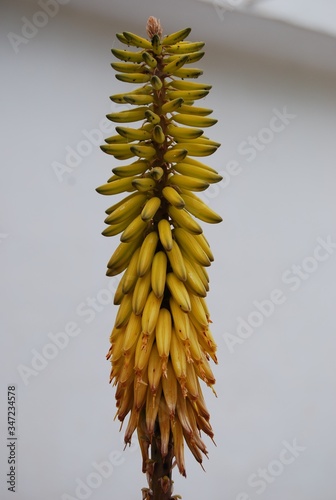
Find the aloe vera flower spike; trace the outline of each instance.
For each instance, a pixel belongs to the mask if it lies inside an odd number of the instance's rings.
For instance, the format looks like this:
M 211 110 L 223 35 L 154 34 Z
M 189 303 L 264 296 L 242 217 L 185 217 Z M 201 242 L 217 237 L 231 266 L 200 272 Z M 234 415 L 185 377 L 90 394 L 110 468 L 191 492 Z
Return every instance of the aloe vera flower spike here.
M 163 37 L 160 21 L 151 16 L 147 23 L 147 39 L 129 32 L 118 33 L 117 38 L 127 48 L 111 50 L 116 60 L 111 64 L 118 80 L 134 86 L 123 93 L 110 96 L 113 102 L 127 105 L 127 109 L 107 114 L 108 119 L 116 123 L 116 135 L 106 138 L 101 150 L 122 162 L 112 169 L 112 176 L 96 191 L 108 196 L 126 192 L 126 197 L 106 209 L 104 236 L 120 235 L 120 243 L 107 264 L 107 277 L 122 274 L 113 300 L 118 309 L 110 337 L 110 346 L 107 357 L 111 362 L 110 382 L 115 386 L 116 416 L 122 424 L 126 421 L 125 444 L 130 444 L 133 434 L 137 433 L 142 456 L 142 471 L 147 475 L 148 487 L 142 490 L 142 500 L 170 500 L 181 497 L 173 495 L 172 469 L 176 465 L 181 475 L 186 476 L 184 449 L 186 444 L 199 464 L 208 453 L 200 432 L 214 437 L 201 386 L 201 380 L 214 391 L 215 380 L 210 363 L 217 363 L 216 345 L 210 329 L 210 314 L 205 300 L 210 287 L 207 270 L 214 257 L 199 221 L 212 224 L 221 222 L 221 217 L 203 202 L 197 194 L 222 179 L 218 172 L 198 159 L 215 153 L 220 144 L 205 136 L 203 129 L 216 124 L 217 120 L 211 117 L 212 110 L 201 106 L 197 103 L 209 93 L 212 85 L 194 82 L 204 72 L 192 66 L 202 58 L 204 42 L 186 41 L 192 29 L 186 28 Z

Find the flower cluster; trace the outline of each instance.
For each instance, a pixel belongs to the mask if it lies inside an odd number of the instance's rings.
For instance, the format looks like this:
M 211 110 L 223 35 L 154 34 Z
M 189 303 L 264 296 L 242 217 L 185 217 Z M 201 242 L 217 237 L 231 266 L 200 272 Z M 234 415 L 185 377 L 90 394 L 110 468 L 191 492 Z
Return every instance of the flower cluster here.
M 215 343 L 209 327 L 210 317 L 205 298 L 209 289 L 208 267 L 213 260 L 213 254 L 196 218 L 207 223 L 219 223 L 222 219 L 195 194 L 222 179 L 215 170 L 196 159 L 214 153 L 220 145 L 205 136 L 202 128 L 214 125 L 218 121 L 209 116 L 213 110 L 193 105 L 194 101 L 204 98 L 210 91 L 211 85 L 189 81 L 203 74 L 201 70 L 189 66 L 203 57 L 203 42 L 185 42 L 191 30 L 187 28 L 164 37 L 158 21 L 151 17 L 148 24 L 149 40 L 125 31 L 117 35 L 120 42 L 140 50 L 111 50 L 119 61 L 112 63 L 119 81 L 141 85 L 128 92 L 111 96 L 113 102 L 132 105 L 131 109 L 109 114 L 108 118 L 117 123 L 116 134 L 106 139 L 103 151 L 119 160 L 133 159 L 132 163 L 112 168 L 113 176 L 96 190 L 105 196 L 126 192 L 130 194 L 107 210 L 105 237 L 120 234 L 120 243 L 108 263 L 107 276 L 122 274 L 113 302 L 119 307 L 110 339 L 111 345 L 107 358 L 112 362 L 111 380 L 116 386 L 117 417 L 122 422 L 129 415 L 124 442 L 129 443 L 133 433 L 137 430 L 143 458 L 143 471 L 149 474 L 153 463 L 148 450 L 155 445 L 163 460 L 175 458 L 180 473 L 185 475 L 184 447 L 185 441 L 198 462 L 202 463 L 202 455 L 208 453 L 199 431 L 214 437 L 209 421 L 210 416 L 203 398 L 200 379 L 212 388 L 215 381 L 209 361 L 217 363 Z M 138 129 L 122 125 L 140 121 Z

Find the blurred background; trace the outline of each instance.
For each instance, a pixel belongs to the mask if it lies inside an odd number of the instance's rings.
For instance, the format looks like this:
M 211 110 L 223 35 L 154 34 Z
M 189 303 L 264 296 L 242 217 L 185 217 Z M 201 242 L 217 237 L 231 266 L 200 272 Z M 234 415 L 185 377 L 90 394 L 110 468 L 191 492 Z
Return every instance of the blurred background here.
M 109 387 L 108 339 L 116 311 L 111 301 L 118 279 L 105 277 L 106 264 L 119 240 L 102 237 L 104 210 L 112 203 L 94 191 L 108 178 L 116 162 L 99 150 L 103 138 L 113 134 L 114 126 L 104 115 L 121 107 L 110 102 L 109 95 L 125 91 L 125 85 L 115 79 L 110 48 L 121 46 L 114 33 L 129 30 L 144 36 L 148 16 L 160 18 L 166 34 L 191 26 L 190 40 L 206 42 L 204 59 L 195 65 L 205 70 L 200 80 L 213 85 L 210 95 L 199 104 L 213 109 L 218 123 L 208 134 L 223 145 L 207 162 L 223 174 L 223 180 L 201 195 L 224 219 L 217 227 L 203 225 L 215 255 L 208 301 L 213 321 L 212 330 L 218 344 L 219 365 L 215 367 L 217 399 L 206 387 L 204 393 L 211 413 L 217 448 L 207 439 L 209 455 L 204 472 L 187 452 L 187 480 L 174 473 L 175 492 L 185 499 L 240 500 L 334 500 L 336 487 L 335 314 L 336 229 L 335 224 L 336 5 L 332 0 L 260 0 L 109 1 L 105 0 L 2 0 L 0 10 L 1 40 L 1 177 L 0 256 L 2 296 L 1 305 L 1 499 L 36 500 L 74 500 L 139 499 L 147 481 L 141 472 L 140 454 L 136 440 L 126 451 L 115 415 L 114 388 Z M 16 410 L 16 493 L 7 490 L 7 386 L 16 385 Z

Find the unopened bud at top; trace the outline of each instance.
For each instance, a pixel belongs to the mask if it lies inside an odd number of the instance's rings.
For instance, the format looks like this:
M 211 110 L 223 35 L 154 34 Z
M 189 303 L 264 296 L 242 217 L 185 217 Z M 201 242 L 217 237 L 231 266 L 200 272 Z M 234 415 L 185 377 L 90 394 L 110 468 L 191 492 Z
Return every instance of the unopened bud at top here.
M 158 35 L 160 39 L 162 36 L 162 27 L 160 23 L 160 20 L 152 16 L 151 15 L 148 19 L 146 29 L 148 35 L 151 40 L 155 35 Z

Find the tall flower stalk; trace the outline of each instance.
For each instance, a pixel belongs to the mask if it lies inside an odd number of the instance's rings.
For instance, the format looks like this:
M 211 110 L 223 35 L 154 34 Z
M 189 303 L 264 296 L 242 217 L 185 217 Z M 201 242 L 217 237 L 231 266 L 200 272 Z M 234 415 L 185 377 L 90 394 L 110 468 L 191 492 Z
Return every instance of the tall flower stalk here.
M 137 128 L 120 125 L 116 126 L 117 134 L 106 139 L 101 149 L 118 160 L 134 161 L 112 169 L 113 175 L 97 191 L 105 196 L 126 192 L 130 194 L 107 209 L 105 236 L 120 235 L 120 243 L 108 263 L 107 276 L 114 276 L 123 273 L 114 297 L 114 304 L 119 306 L 110 338 L 111 346 L 107 355 L 112 364 L 110 380 L 116 387 L 117 418 L 122 422 L 128 417 L 124 443 L 129 444 L 136 430 L 142 454 L 142 470 L 147 475 L 148 487 L 142 490 L 144 500 L 172 500 L 172 468 L 176 464 L 180 473 L 185 477 L 184 443 L 188 446 L 199 464 L 208 451 L 201 437 L 201 431 L 213 438 L 210 417 L 203 398 L 200 379 L 213 389 L 215 380 L 209 361 L 217 363 L 215 342 L 209 328 L 210 316 L 205 300 L 209 287 L 207 268 L 214 259 L 210 247 L 196 218 L 208 223 L 219 223 L 222 219 L 195 194 L 222 179 L 214 169 L 194 158 L 213 154 L 220 145 L 204 135 L 203 128 L 213 126 L 218 121 L 209 116 L 213 110 L 193 105 L 195 101 L 205 98 L 212 85 L 189 81 L 203 74 L 201 70 L 189 66 L 203 57 L 203 42 L 185 42 L 191 30 L 186 28 L 163 38 L 160 22 L 151 16 L 147 24 L 148 39 L 126 32 L 117 34 L 117 38 L 129 47 L 125 50 L 111 49 L 118 62 L 112 63 L 117 79 L 138 86 L 127 92 L 110 96 L 113 102 L 132 106 L 128 109 L 107 115 L 109 119 L 119 124 L 141 122 Z

